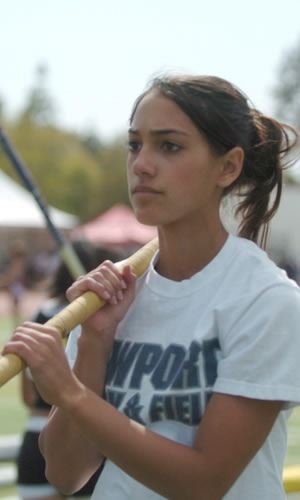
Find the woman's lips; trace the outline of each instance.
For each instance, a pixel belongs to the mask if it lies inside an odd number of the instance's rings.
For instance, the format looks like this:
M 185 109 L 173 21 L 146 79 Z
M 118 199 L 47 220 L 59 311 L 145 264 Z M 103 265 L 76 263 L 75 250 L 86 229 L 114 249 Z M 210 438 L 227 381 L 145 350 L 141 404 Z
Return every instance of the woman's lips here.
M 132 194 L 159 194 L 159 191 L 156 190 L 150 187 L 146 186 L 138 186 L 132 189 Z

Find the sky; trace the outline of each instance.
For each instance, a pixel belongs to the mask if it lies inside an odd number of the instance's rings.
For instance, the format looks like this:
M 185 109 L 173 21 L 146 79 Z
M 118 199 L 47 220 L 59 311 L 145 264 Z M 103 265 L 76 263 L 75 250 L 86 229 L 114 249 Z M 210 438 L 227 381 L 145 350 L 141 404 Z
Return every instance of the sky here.
M 21 108 L 34 82 L 37 67 L 42 64 L 48 68 L 46 86 L 56 105 L 56 119 L 59 124 L 71 130 L 81 132 L 95 131 L 102 139 L 109 139 L 127 130 L 130 109 L 135 99 L 143 90 L 151 77 L 166 72 L 212 74 L 228 79 L 242 89 L 260 110 L 268 114 L 275 113 L 275 104 L 272 91 L 277 81 L 280 64 L 287 53 L 300 39 L 300 0 L 294 0 L 104 0 L 0 0 L 0 95 L 6 106 L 6 112 L 12 115 Z

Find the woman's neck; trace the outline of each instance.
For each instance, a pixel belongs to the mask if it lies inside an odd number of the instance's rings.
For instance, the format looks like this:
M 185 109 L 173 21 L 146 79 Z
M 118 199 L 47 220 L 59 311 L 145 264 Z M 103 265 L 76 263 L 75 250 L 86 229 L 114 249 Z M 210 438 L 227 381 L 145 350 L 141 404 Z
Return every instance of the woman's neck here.
M 159 228 L 159 257 L 156 266 L 156 270 L 164 277 L 177 281 L 189 278 L 202 269 L 217 255 L 223 246 L 227 238 L 228 234 L 224 227 L 220 224 L 218 228 L 214 228 L 213 231 L 201 231 L 198 227 L 198 231 L 189 231 L 188 229 L 178 234 L 178 231 L 173 231 L 169 228 Z

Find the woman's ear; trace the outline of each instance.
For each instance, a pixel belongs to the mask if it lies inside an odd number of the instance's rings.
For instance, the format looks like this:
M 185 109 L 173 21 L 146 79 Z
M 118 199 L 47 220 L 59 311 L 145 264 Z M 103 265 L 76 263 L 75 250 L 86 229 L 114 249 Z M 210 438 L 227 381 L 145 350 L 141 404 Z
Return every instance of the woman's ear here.
M 219 178 L 218 179 L 218 183 L 219 187 L 225 188 L 231 185 L 239 176 L 242 170 L 244 161 L 244 152 L 242 148 L 238 146 L 236 146 L 229 151 L 222 157 L 222 161 Z

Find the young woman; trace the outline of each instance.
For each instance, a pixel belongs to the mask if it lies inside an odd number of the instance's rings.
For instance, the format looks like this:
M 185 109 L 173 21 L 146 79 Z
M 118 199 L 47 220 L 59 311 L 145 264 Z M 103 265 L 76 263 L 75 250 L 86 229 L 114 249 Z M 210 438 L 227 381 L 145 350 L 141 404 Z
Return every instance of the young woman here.
M 300 289 L 274 264 L 256 243 L 265 241 L 267 226 L 280 201 L 283 158 L 290 150 L 293 131 L 253 109 L 244 95 L 228 82 L 216 77 L 170 77 L 156 78 L 135 103 L 130 121 L 128 164 L 128 184 L 132 205 L 139 222 L 158 227 L 159 249 L 146 273 L 137 280 L 128 267 L 120 274 L 112 263 L 106 262 L 76 282 L 67 292 L 70 300 L 91 289 L 107 301 L 107 305 L 82 325 L 74 371 L 70 369 L 57 334 L 53 328 L 27 323 L 17 329 L 5 352 L 15 352 L 28 363 L 42 396 L 55 407 L 40 442 L 49 480 L 62 491 L 70 493 L 81 487 L 104 460 L 104 468 L 91 498 L 105 500 L 146 500 L 164 498 L 184 500 L 277 500 L 285 498 L 281 478 L 286 448 L 286 423 L 292 407 L 300 403 L 299 336 L 300 306 Z M 239 193 L 240 236 L 229 235 L 220 217 L 221 201 L 228 193 Z M 75 346 L 71 336 L 69 349 Z

